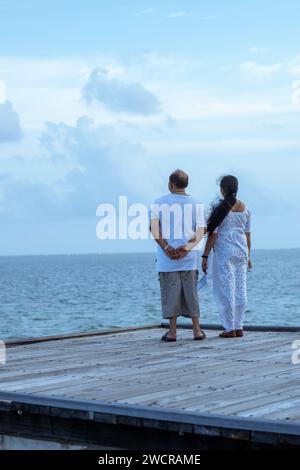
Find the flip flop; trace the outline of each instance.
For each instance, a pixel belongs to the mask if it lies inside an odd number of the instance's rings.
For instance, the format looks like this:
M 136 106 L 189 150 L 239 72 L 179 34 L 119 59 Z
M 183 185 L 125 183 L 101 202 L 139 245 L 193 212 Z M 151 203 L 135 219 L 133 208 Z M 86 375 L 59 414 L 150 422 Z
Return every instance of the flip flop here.
M 221 333 L 219 335 L 220 338 L 236 338 L 237 336 L 235 330 L 234 330 L 227 332 L 228 331 L 224 331 Z
M 202 336 L 194 337 L 195 342 L 196 341 L 199 340 L 203 340 L 206 339 L 206 336 L 203 330 L 201 330 L 202 332 Z
M 177 341 L 176 337 L 175 339 L 173 338 L 169 338 L 168 336 L 169 330 L 167 333 L 162 336 L 161 340 L 167 342 L 175 342 Z

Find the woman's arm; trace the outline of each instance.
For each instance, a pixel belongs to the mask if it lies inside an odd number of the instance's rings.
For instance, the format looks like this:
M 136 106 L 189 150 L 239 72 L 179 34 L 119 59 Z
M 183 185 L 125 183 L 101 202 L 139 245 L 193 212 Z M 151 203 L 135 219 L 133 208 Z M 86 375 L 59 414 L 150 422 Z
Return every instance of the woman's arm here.
M 217 233 L 211 233 L 213 234 L 209 234 L 207 240 L 203 255 L 202 262 L 202 269 L 205 274 L 207 274 L 208 266 L 208 257 L 217 239 Z

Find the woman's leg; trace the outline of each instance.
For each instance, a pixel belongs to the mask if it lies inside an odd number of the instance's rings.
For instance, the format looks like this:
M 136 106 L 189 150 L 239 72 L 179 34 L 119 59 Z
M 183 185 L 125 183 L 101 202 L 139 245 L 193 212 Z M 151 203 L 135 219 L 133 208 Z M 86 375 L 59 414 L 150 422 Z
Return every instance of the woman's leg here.
M 247 301 L 247 267 L 246 263 L 242 262 L 236 266 L 235 274 L 236 278 L 235 283 L 236 288 L 235 297 L 235 303 L 236 307 L 235 308 L 234 314 L 235 330 L 243 330 L 245 314 Z
M 234 275 L 230 261 L 225 264 L 221 262 L 218 263 L 216 259 L 213 266 L 213 280 L 214 294 L 218 309 L 221 323 L 226 332 L 235 331 L 234 320 L 233 298 L 234 286 Z
M 224 304 L 219 306 L 220 318 L 223 326 L 226 332 L 230 332 L 235 330 L 234 321 L 234 316 L 232 308 L 224 303 Z
M 235 307 L 235 329 L 238 330 L 243 330 L 246 306 L 247 305 L 243 304 Z

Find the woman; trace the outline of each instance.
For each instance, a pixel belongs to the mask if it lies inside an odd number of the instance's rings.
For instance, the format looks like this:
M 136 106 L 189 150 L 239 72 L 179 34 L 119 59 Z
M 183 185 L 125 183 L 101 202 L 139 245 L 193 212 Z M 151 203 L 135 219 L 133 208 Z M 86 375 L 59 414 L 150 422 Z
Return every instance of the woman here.
M 250 271 L 252 267 L 250 254 L 251 246 L 250 220 L 252 216 L 244 203 L 237 199 L 238 181 L 236 177 L 229 175 L 221 178 L 220 183 L 221 193 L 223 197 L 212 210 L 207 224 L 208 238 L 202 258 L 202 270 L 207 274 L 210 253 L 213 248 L 212 272 L 214 292 L 224 330 L 219 336 L 223 338 L 243 337 L 243 326 L 247 300 L 247 267 Z

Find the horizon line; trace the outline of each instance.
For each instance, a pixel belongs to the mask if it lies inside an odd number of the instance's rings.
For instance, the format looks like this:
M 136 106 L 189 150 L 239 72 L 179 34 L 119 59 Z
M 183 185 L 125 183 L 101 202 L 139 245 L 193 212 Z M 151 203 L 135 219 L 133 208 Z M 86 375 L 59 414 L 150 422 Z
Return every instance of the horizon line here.
M 0 258 L 26 257 L 35 257 L 66 256 L 92 256 L 115 255 L 131 255 L 152 254 L 156 255 L 156 250 L 150 251 L 135 251 L 127 252 L 123 251 L 117 252 L 116 251 L 112 252 L 89 252 L 83 253 L 85 252 L 63 253 L 54 253 L 18 254 L 0 254 Z M 300 250 L 300 247 L 280 248 L 253 248 L 252 252 L 259 251 L 291 251 Z

